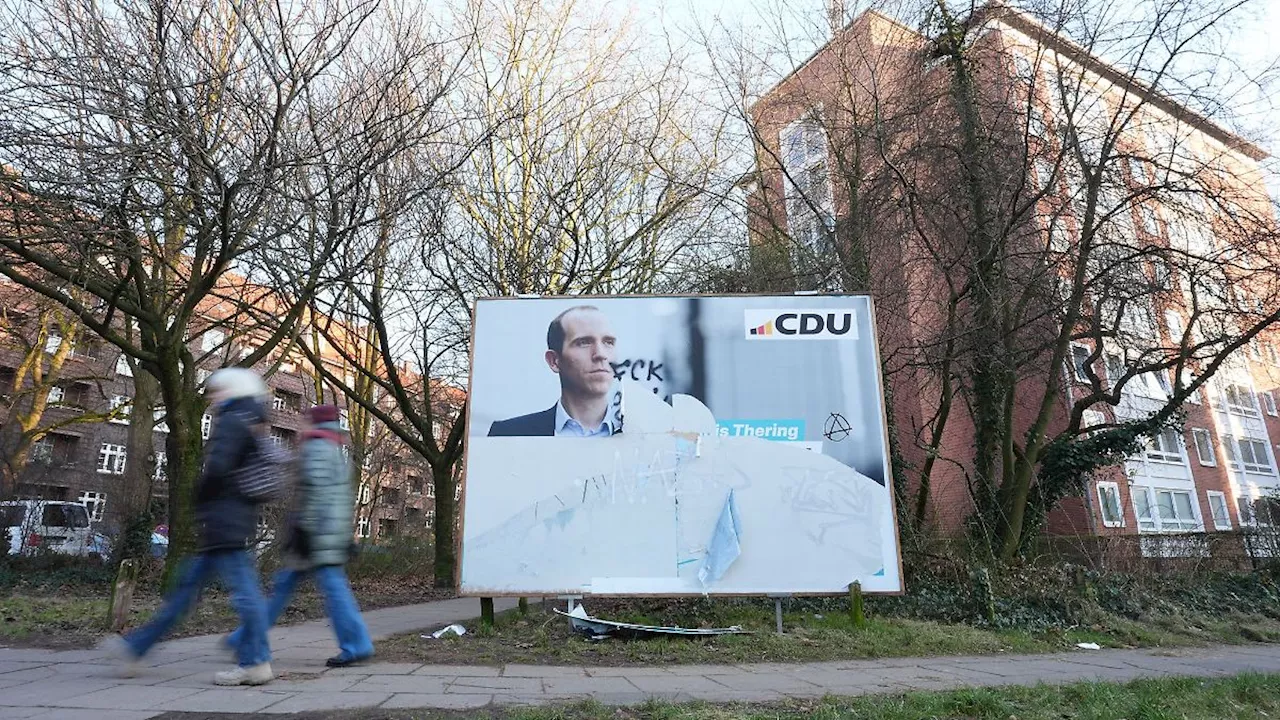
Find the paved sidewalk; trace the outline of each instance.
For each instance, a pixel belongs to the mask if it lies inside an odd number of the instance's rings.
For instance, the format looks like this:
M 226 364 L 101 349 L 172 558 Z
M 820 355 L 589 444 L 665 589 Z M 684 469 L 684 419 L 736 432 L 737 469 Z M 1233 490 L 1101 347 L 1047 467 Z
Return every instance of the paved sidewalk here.
M 262 688 L 213 688 L 211 675 L 228 664 L 215 650 L 216 637 L 190 638 L 163 644 L 146 659 L 148 667 L 137 678 L 121 679 L 102 652 L 0 649 L 0 718 L 142 720 L 170 711 L 233 713 L 279 713 L 352 708 L 473 708 L 497 704 L 536 704 L 592 698 L 606 704 L 636 704 L 650 699 L 764 702 L 814 697 L 1086 680 L 1128 681 L 1135 678 L 1173 675 L 1222 676 L 1248 671 L 1280 672 L 1280 645 L 1219 646 L 1200 649 L 1080 651 L 1050 655 L 913 658 L 790 664 L 616 668 L 539 666 L 451 667 L 404 663 L 379 663 L 340 669 L 326 669 L 323 660 L 333 652 L 332 640 L 323 621 L 272 630 L 273 667 L 286 676 Z M 368 612 L 365 616 L 376 636 L 434 627 L 477 615 L 478 601 L 466 599 Z

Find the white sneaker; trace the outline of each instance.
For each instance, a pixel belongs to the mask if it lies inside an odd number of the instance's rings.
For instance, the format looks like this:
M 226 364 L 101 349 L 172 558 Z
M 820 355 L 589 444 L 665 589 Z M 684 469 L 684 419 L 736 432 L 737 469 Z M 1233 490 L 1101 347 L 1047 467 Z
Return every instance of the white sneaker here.
M 229 671 L 220 672 L 215 675 L 214 684 L 221 686 L 262 685 L 271 681 L 274 676 L 269 662 L 265 662 L 257 665 L 245 667 L 238 667 Z
M 100 645 L 100 649 L 106 651 L 118 664 L 118 673 L 121 677 L 128 678 L 136 677 L 140 670 L 139 657 L 135 655 L 132 649 L 121 636 L 117 635 L 109 638 Z

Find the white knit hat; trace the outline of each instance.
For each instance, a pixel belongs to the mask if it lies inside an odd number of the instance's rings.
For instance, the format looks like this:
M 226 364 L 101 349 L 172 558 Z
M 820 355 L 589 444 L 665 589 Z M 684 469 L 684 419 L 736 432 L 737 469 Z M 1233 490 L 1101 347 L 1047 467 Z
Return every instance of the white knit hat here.
M 249 369 L 236 367 L 218 369 L 207 378 L 205 385 L 205 394 L 212 404 L 218 404 L 229 400 L 246 397 L 265 398 L 270 392 L 268 386 L 257 373 Z

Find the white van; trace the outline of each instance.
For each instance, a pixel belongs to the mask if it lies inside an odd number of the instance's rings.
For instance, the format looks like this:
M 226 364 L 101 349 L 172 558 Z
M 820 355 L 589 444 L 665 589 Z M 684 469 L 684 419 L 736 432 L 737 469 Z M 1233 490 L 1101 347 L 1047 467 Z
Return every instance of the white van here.
M 35 500 L 0 501 L 0 543 L 4 540 L 3 533 L 8 535 L 8 554 L 32 554 L 41 551 L 72 555 L 85 555 L 90 551 L 92 536 L 88 511 L 83 505 L 72 502 Z

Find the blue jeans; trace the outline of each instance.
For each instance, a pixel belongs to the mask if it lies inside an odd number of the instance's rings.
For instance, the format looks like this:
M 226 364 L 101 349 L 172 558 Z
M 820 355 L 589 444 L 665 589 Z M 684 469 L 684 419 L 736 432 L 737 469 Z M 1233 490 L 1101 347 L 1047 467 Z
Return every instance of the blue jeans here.
M 346 659 L 357 659 L 371 656 L 374 650 L 372 642 L 355 598 L 351 591 L 343 567 L 336 565 L 317 566 L 311 570 L 283 569 L 275 574 L 272 596 L 267 609 L 269 627 L 275 624 L 287 606 L 300 580 L 311 572 L 325 599 L 326 610 L 338 641 L 340 656 Z M 239 648 L 245 636 L 247 625 L 236 630 L 226 639 L 226 643 L 233 648 Z
M 271 660 L 267 634 L 268 627 L 263 597 L 258 585 L 255 566 L 245 551 L 232 550 L 198 554 L 184 562 L 179 581 L 166 599 L 160 610 L 143 626 L 126 635 L 124 639 L 135 656 L 142 657 L 198 602 L 201 592 L 215 573 L 221 576 L 231 593 L 231 602 L 240 619 L 243 631 L 242 640 L 236 647 L 238 664 L 242 667 L 257 665 Z

